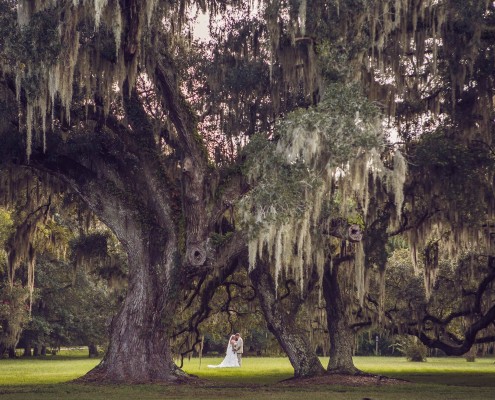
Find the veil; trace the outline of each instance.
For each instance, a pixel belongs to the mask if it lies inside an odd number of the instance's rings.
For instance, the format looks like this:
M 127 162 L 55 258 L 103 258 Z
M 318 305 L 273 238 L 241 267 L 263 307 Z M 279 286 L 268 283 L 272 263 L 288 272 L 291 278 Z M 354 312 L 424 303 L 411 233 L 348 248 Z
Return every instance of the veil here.
M 226 352 L 227 356 L 230 354 L 228 353 L 233 354 L 233 347 L 231 341 L 233 340 L 234 336 L 235 335 L 231 335 L 228 341 Z

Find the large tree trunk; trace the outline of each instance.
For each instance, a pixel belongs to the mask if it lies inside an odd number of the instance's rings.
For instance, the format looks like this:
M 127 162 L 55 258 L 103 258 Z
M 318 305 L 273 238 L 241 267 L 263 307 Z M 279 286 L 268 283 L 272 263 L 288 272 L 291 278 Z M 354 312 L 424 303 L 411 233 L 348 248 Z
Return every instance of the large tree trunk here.
M 184 165 L 181 173 L 164 162 L 162 144 L 155 139 L 153 127 L 137 95 L 134 91 L 130 99 L 126 98 L 124 103 L 128 116 L 125 125 L 110 117 L 92 116 L 106 126 L 92 136 L 73 138 L 77 146 L 65 146 L 65 141 L 57 143 L 58 148 L 52 147 L 50 156 L 34 152 L 29 166 L 51 172 L 65 182 L 116 236 L 128 255 L 129 277 L 127 295 L 122 307 L 111 323 L 109 348 L 100 364 L 80 380 L 84 381 L 128 383 L 169 382 L 187 378 L 186 374 L 174 365 L 169 342 L 177 303 L 180 299 L 181 281 L 187 269 L 198 268 L 209 262 L 207 251 L 208 209 L 205 202 L 204 173 L 207 164 L 205 153 L 197 142 L 194 120 L 179 100 L 170 110 L 183 144 Z M 140 2 L 132 0 L 133 7 L 138 7 Z M 172 84 L 170 90 L 178 90 Z M 133 129 L 125 128 L 129 123 Z
M 122 307 L 111 323 L 110 342 L 109 347 L 101 363 L 84 377 L 83 381 L 126 383 L 170 382 L 187 378 L 186 374 L 176 367 L 173 361 L 170 345 L 170 331 L 173 326 L 172 320 L 177 304 L 177 266 L 176 242 L 163 231 L 152 230 L 145 232 L 136 229 L 133 234 L 125 234 L 124 244 L 128 253 L 129 271 L 129 278 L 127 294 Z
M 110 328 L 110 341 L 108 349 L 100 364 L 79 380 L 86 382 L 130 383 L 171 382 L 189 377 L 174 364 L 169 341 L 177 302 L 180 298 L 181 282 L 185 268 L 185 255 L 179 254 L 178 237 L 180 215 L 177 215 L 177 205 L 169 198 L 167 182 L 157 171 L 156 161 L 143 145 L 145 155 L 135 148 L 139 157 L 124 153 L 102 158 L 96 154 L 78 163 L 63 157 L 55 163 L 47 165 L 53 170 L 78 193 L 83 201 L 116 236 L 127 253 L 129 270 L 127 295 L 118 314 L 113 318 Z M 101 146 L 106 149 L 106 137 L 101 137 Z M 188 226 L 182 236 L 188 237 Z M 170 205 L 175 205 L 175 214 Z M 32 163 L 37 161 L 33 156 Z
M 354 343 L 354 333 L 350 328 L 346 309 L 345 292 L 341 290 L 340 284 L 338 279 L 340 264 L 336 262 L 332 269 L 328 264 L 325 269 L 323 283 L 323 292 L 326 304 L 327 319 L 330 341 L 330 358 L 327 371 L 333 373 L 351 374 L 354 375 L 362 372 L 355 367 L 352 359 Z
M 288 314 L 277 297 L 275 290 L 275 285 L 272 277 L 266 265 L 259 261 L 259 265 L 250 273 L 251 280 L 255 289 L 269 329 L 274 335 L 283 349 L 287 354 L 294 369 L 294 377 L 309 377 L 323 374 L 325 371 L 321 363 L 312 347 L 306 334 L 296 326 L 293 313 Z

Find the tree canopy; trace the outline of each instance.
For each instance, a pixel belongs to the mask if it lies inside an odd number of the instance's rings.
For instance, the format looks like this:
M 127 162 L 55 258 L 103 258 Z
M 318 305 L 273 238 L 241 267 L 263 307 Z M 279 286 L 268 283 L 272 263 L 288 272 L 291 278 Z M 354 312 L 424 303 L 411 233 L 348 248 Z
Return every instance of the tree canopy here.
M 210 317 L 217 288 L 233 286 L 232 276 L 242 277 L 244 289 L 252 285 L 250 300 L 256 295 L 269 327 L 289 356 L 298 376 L 323 372 L 301 323 L 293 331 L 280 317 L 286 311 L 307 320 L 322 319 L 322 300 L 330 344 L 330 371 L 357 373 L 352 363 L 352 334 L 369 325 L 416 335 L 426 344 L 457 355 L 479 341 L 489 341 L 495 312 L 492 302 L 493 280 L 492 223 L 495 200 L 493 188 L 494 60 L 495 5 L 489 0 L 289 0 L 239 1 L 97 0 L 0 0 L 0 191 L 7 213 L 2 215 L 1 239 L 7 244 L 2 252 L 12 292 L 14 272 L 24 263 L 28 268 L 27 289 L 33 293 L 36 256 L 43 253 L 36 238 L 57 210 L 70 208 L 63 196 L 72 196 L 111 231 L 127 256 L 127 296 L 112 322 L 109 347 L 102 363 L 85 377 L 88 381 L 144 382 L 189 379 L 174 363 L 169 338 L 191 333 L 190 347 L 201 342 L 200 324 Z M 411 293 L 401 287 L 391 300 L 385 289 L 392 275 L 386 273 L 394 241 L 406 241 L 417 273 L 425 276 L 421 287 Z M 470 294 L 470 310 L 432 310 L 446 292 L 439 289 L 454 274 Z M 75 261 L 96 263 L 103 236 L 80 236 L 71 243 Z M 205 42 L 194 40 L 194 15 L 199 12 L 210 13 L 210 39 Z M 68 245 L 63 228 L 51 242 L 59 250 Z M 463 333 L 453 321 L 455 315 L 468 327 Z M 416 317 L 398 318 L 408 306 Z M 57 225 L 44 231 L 56 236 Z M 469 256 L 475 261 L 467 276 Z M 308 314 L 304 301 L 316 310 Z M 401 303 L 399 313 L 389 307 Z M 111 268 L 124 264 L 120 258 Z M 173 318 L 179 309 L 183 318 Z M 227 303 L 233 294 L 227 289 Z

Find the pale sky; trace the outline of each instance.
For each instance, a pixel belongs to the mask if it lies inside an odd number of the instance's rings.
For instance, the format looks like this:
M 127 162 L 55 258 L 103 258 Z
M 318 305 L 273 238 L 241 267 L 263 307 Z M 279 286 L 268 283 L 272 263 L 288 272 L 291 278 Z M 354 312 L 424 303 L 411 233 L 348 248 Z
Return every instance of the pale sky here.
M 209 23 L 209 14 L 207 13 L 203 13 L 199 11 L 197 16 L 197 20 L 196 23 L 193 28 L 193 36 L 198 39 L 205 41 L 209 39 L 210 38 L 208 25 Z

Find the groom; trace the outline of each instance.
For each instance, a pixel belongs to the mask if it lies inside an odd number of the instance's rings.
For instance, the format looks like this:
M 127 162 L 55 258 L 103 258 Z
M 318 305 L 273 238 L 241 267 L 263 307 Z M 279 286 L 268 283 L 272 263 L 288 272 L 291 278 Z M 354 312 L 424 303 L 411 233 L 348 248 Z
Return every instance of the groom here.
M 243 340 L 240 335 L 240 333 L 236 333 L 235 336 L 235 343 L 233 346 L 233 351 L 237 356 L 237 357 L 239 365 L 240 367 L 241 365 L 243 350 Z

